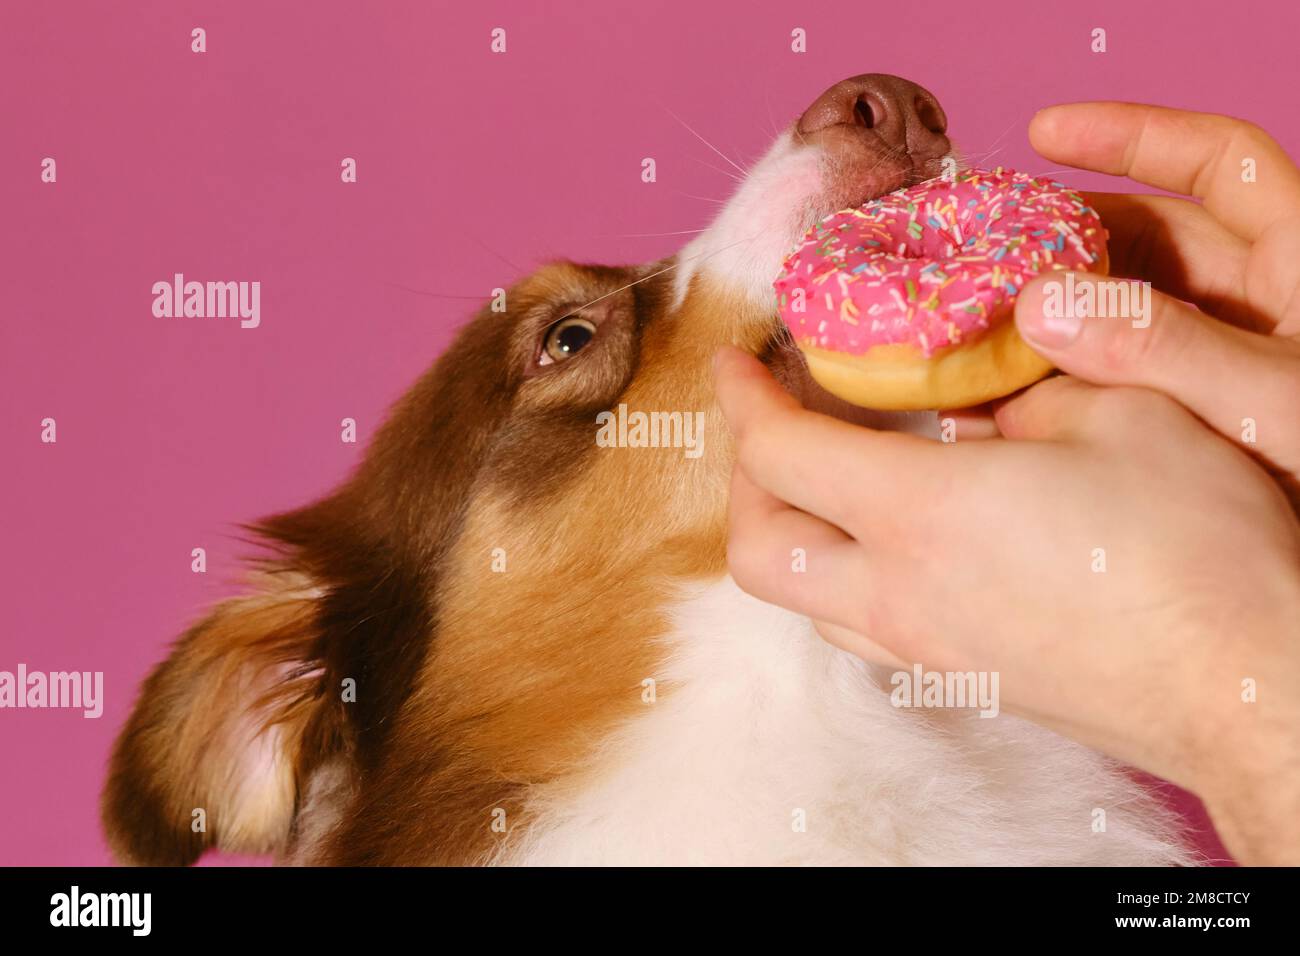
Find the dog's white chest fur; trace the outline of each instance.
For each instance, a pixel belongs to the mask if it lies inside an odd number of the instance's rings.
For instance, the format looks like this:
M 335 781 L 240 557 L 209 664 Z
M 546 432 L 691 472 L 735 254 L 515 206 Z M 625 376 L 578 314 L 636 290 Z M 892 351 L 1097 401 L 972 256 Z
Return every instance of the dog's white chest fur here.
M 535 819 L 499 862 L 538 864 L 1087 864 L 1158 865 L 1188 861 L 1171 839 L 1167 819 L 1127 776 L 1096 755 L 1009 714 L 982 720 L 975 711 L 897 709 L 868 666 L 821 641 L 806 619 L 754 599 L 727 578 L 689 593 L 677 608 L 665 672 L 656 675 L 657 701 L 603 742 L 588 773 L 538 789 L 530 800 Z

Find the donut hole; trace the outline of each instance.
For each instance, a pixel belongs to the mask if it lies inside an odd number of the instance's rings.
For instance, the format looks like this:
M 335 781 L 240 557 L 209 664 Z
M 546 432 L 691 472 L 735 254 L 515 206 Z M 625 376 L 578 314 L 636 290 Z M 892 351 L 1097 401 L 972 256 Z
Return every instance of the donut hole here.
M 956 183 L 934 187 L 935 200 L 945 208 L 935 211 L 929 200 L 919 203 L 920 208 L 904 207 L 903 215 L 914 223 L 908 228 L 904 228 L 887 240 L 879 237 L 869 245 L 858 245 L 853 251 L 877 256 L 895 266 L 911 261 L 922 260 L 951 264 L 952 257 L 973 254 L 994 242 L 1001 244 L 1006 237 L 993 238 L 993 231 L 1004 232 L 1011 237 L 1018 237 L 1023 229 L 1019 223 L 990 217 L 987 199 L 975 185 L 960 180 Z M 1016 207 L 1016 199 L 1008 198 L 1006 207 L 1009 212 Z

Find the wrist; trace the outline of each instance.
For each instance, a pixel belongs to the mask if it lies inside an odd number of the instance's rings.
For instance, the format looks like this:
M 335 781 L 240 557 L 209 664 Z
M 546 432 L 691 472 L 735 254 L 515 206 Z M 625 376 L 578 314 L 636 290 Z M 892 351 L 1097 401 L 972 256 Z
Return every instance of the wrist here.
M 1260 623 L 1235 631 L 1225 667 L 1217 668 L 1219 693 L 1223 706 L 1205 708 L 1211 718 L 1198 762 L 1201 771 L 1199 791 L 1225 845 L 1239 862 L 1249 865 L 1300 865 L 1300 662 L 1297 658 L 1300 641 L 1300 589 L 1294 598 L 1266 604 L 1270 611 Z
M 1300 775 L 1288 768 L 1276 773 L 1258 773 L 1250 769 L 1221 773 L 1214 789 L 1203 794 L 1205 806 L 1222 841 L 1234 858 L 1243 865 L 1300 866 Z

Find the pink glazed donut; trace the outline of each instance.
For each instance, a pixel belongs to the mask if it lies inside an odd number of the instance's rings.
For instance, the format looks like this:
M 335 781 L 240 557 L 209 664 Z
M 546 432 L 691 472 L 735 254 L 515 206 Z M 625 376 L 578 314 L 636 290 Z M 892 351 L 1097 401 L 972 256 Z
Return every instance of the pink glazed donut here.
M 1003 396 L 1042 378 L 1052 367 L 1021 340 L 1010 317 L 1015 296 L 1036 275 L 1051 270 L 1107 271 L 1106 234 L 1097 214 L 1078 195 L 1061 184 L 998 168 L 992 171 L 971 170 L 918 185 L 825 217 L 807 233 L 775 282 L 780 313 L 807 358 L 811 374 L 827 390 L 854 404 L 881 409 L 962 408 Z

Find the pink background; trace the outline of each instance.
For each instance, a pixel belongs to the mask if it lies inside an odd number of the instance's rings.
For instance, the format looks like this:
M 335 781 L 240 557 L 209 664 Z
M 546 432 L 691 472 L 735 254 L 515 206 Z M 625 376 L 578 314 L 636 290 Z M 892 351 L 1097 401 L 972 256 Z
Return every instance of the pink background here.
M 64 711 L 0 711 L 0 864 L 96 864 L 108 861 L 95 811 L 107 750 L 147 669 L 198 611 L 229 590 L 237 571 L 234 523 L 304 502 L 333 486 L 356 461 L 361 448 L 339 442 L 339 419 L 355 417 L 364 443 L 388 405 L 441 350 L 477 300 L 546 257 L 644 261 L 671 252 L 732 188 L 728 166 L 674 119 L 673 112 L 743 163 L 831 82 L 862 71 L 896 72 L 930 87 L 947 109 L 954 137 L 970 154 L 1040 174 L 1052 168 L 1027 148 L 1024 124 L 1038 106 L 1083 98 L 1121 98 L 1235 113 L 1268 126 L 1294 155 L 1300 154 L 1300 114 L 1295 110 L 1297 5 L 1123 2 L 959 4 L 738 2 L 384 3 L 5 0 L 0 17 L 0 251 L 6 300 L 0 355 L 3 521 L 0 538 L 0 668 L 104 670 L 107 706 L 100 721 Z M 179 271 L 196 280 L 261 280 L 262 327 L 243 331 L 234 320 L 153 318 L 151 284 Z M 1109 53 L 1089 53 L 1089 30 L 1107 28 Z M 489 30 L 508 29 L 508 54 L 489 53 Z M 190 550 L 208 548 L 209 574 L 190 572 Z M 359 183 L 340 183 L 340 159 L 357 158 Z M 789 52 L 790 29 L 808 30 L 808 54 Z M 43 417 L 58 419 L 58 444 L 39 442 Z M 207 28 L 208 53 L 190 53 L 192 27 Z M 58 184 L 40 183 L 40 161 L 57 159 Z M 659 182 L 642 184 L 639 162 L 655 156 Z M 1067 173 L 1067 183 L 1096 187 L 1105 178 Z

